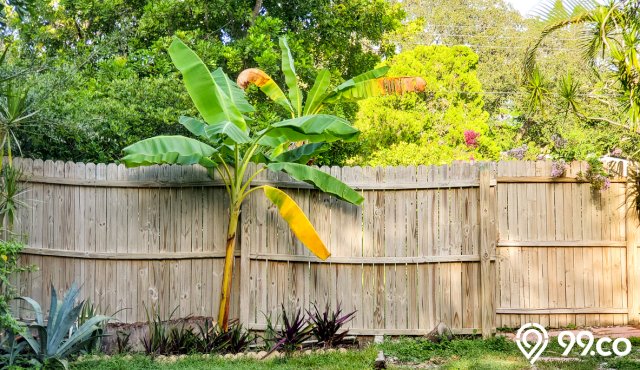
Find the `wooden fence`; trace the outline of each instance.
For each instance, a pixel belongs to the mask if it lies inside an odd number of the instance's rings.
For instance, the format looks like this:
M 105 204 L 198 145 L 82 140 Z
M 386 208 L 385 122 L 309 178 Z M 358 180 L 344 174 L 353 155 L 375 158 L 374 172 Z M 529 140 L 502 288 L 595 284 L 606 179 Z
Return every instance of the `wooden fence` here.
M 302 207 L 333 254 L 325 263 L 316 259 L 295 239 L 273 205 L 256 193 L 243 205 L 230 314 L 252 329 L 264 329 L 267 315 L 277 316 L 282 305 L 289 309 L 341 303 L 344 310 L 359 310 L 350 328 L 356 334 L 418 335 L 427 333 L 442 321 L 458 333 L 490 333 L 498 327 L 533 321 L 547 325 L 628 323 L 639 314 L 635 292 L 636 219 L 624 215 L 625 179 L 616 179 L 609 190 L 592 194 L 588 184 L 577 182 L 574 177 L 583 164 L 573 163 L 568 178 L 550 179 L 550 162 L 503 162 L 478 164 L 458 163 L 448 166 L 381 168 L 322 168 L 362 192 L 366 202 L 360 207 L 349 205 L 280 174 L 265 172 L 255 183 L 272 183 L 284 188 Z M 202 168 L 169 166 L 128 169 L 116 165 L 69 163 L 23 159 L 16 162 L 30 179 L 24 199 L 31 205 L 21 211 L 17 231 L 25 235 L 24 261 L 38 265 L 39 271 L 28 274 L 20 282 L 20 293 L 47 303 L 50 283 L 65 290 L 74 280 L 82 285 L 82 294 L 104 310 L 126 323 L 145 320 L 144 304 L 158 306 L 166 315 L 178 306 L 175 316 L 216 316 L 224 251 L 227 202 L 220 179 L 209 179 Z

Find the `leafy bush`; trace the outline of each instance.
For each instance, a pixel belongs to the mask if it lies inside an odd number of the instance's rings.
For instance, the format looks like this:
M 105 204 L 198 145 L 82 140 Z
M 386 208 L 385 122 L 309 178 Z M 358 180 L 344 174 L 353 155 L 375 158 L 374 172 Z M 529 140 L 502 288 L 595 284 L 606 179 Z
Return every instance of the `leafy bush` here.
M 343 315 L 340 304 L 339 303 L 335 311 L 330 310 L 329 304 L 326 304 L 323 312 L 320 312 L 316 304 L 313 304 L 313 312 L 307 310 L 307 313 L 313 325 L 312 332 L 315 337 L 326 346 L 332 346 L 340 343 L 348 333 L 348 330 L 341 332 L 342 327 L 352 320 L 356 312 L 354 311 Z
M 30 362 L 25 353 L 27 344 L 25 340 L 17 335 L 14 330 L 8 329 L 0 337 L 2 340 L 0 342 L 0 368 L 9 368 L 13 366 L 18 367 L 30 367 L 38 364 L 36 363 Z
M 18 273 L 31 270 L 31 267 L 19 266 L 19 255 L 24 246 L 22 243 L 14 240 L 4 240 L 0 242 L 0 327 L 9 329 L 15 333 L 19 332 L 20 328 L 17 322 L 10 312 L 9 301 L 15 297 L 16 291 L 10 281 L 10 277 Z
M 412 93 L 398 96 L 390 95 L 361 101 L 354 126 L 362 131 L 360 150 L 346 163 L 357 165 L 411 165 L 448 163 L 455 160 L 484 159 L 498 160 L 501 151 L 508 149 L 513 145 L 517 129 L 496 130 L 490 126 L 489 115 L 484 109 L 484 93 L 476 75 L 478 57 L 470 48 L 463 46 L 419 46 L 397 55 L 384 64 L 390 65 L 389 76 L 422 76 L 426 81 L 425 93 Z
M 96 331 L 100 330 L 100 324 L 112 318 L 107 316 L 97 315 L 87 319 L 81 325 L 77 325 L 84 301 L 77 305 L 74 303 L 78 297 L 79 289 L 76 284 L 72 284 L 62 301 L 58 301 L 58 296 L 55 288 L 51 286 L 51 300 L 48 319 L 45 324 L 43 311 L 39 303 L 32 299 L 27 297 L 20 298 L 32 306 L 35 314 L 35 323 L 28 325 L 24 335 L 34 359 L 46 367 L 50 366 L 54 367 L 61 366 L 65 368 L 69 367 L 66 359 L 81 352 L 92 339 Z

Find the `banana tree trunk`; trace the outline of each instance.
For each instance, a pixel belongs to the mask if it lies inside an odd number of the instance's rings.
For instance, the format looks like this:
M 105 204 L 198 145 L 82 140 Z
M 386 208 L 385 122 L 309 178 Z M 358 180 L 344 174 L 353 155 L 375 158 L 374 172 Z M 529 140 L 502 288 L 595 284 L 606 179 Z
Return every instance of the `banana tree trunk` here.
M 226 252 L 223 277 L 219 310 L 218 321 L 219 327 L 224 331 L 226 331 L 228 326 L 230 298 L 234 258 L 237 226 L 240 212 L 238 207 L 232 206 L 230 214 L 227 236 L 226 243 Z

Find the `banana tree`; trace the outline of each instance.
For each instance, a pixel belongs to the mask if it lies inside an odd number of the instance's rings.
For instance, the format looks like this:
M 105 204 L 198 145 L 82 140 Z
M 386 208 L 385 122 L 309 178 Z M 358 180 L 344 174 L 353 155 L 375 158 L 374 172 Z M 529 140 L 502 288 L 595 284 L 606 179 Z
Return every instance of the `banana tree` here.
M 425 92 L 426 82 L 422 77 L 385 77 L 390 67 L 386 66 L 371 70 L 346 81 L 333 89 L 329 89 L 331 77 L 331 73 L 325 69 L 320 70 L 306 99 L 303 104 L 304 97 L 297 83 L 298 79 L 295 70 L 293 58 L 286 38 L 282 37 L 279 41 L 282 57 L 282 70 L 288 90 L 288 97 L 269 75 L 257 68 L 250 68 L 241 72 L 237 79 L 237 83 L 242 89 L 246 89 L 250 84 L 254 84 L 269 98 L 283 107 L 290 113 L 292 118 L 319 113 L 328 105 L 344 101 L 355 101 L 377 96 L 395 94 L 403 94 L 409 92 Z
M 298 205 L 283 191 L 268 185 L 252 186 L 252 180 L 261 172 L 267 169 L 286 173 L 295 179 L 309 183 L 319 190 L 356 205 L 363 203 L 363 197 L 344 183 L 320 170 L 306 165 L 310 157 L 319 150 L 323 143 L 345 140 L 354 140 L 359 132 L 345 120 L 332 115 L 312 114 L 293 118 L 274 123 L 259 131 L 251 129 L 247 122 L 254 108 L 247 100 L 244 92 L 219 68 L 211 72 L 197 55 L 176 37 L 170 46 L 169 53 L 173 62 L 182 75 L 187 90 L 202 118 L 182 117 L 178 121 L 197 138 L 174 136 L 158 136 L 140 141 L 125 148 L 123 162 L 130 167 L 157 164 L 203 165 L 211 173 L 216 170 L 223 180 L 230 202 L 224 268 L 219 306 L 218 324 L 223 330 L 227 329 L 232 274 L 237 227 L 242 203 L 252 193 L 261 191 L 278 209 L 280 214 L 300 241 L 320 259 L 325 260 L 330 254 L 310 222 Z M 305 141 L 309 143 L 298 148 L 285 150 L 287 142 Z M 255 170 L 250 170 L 250 163 L 262 164 Z

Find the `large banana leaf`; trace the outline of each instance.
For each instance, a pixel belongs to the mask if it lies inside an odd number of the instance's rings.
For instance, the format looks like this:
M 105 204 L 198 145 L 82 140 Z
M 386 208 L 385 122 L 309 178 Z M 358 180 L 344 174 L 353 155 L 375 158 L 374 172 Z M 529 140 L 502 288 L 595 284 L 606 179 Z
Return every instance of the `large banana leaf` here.
M 294 163 L 270 163 L 266 167 L 275 172 L 282 171 L 288 174 L 296 180 L 303 181 L 311 184 L 323 192 L 333 195 L 340 199 L 356 205 L 362 204 L 364 198 L 356 191 L 334 177 L 316 168 L 305 165 Z
M 121 159 L 128 167 L 132 167 L 156 164 L 174 164 L 189 165 L 198 163 L 205 167 L 211 168 L 217 166 L 209 157 L 216 153 L 216 149 L 208 145 L 197 140 L 181 136 L 158 136 L 137 142 L 127 147 L 123 151 L 127 155 Z
M 205 131 L 207 124 L 195 118 L 184 116 L 179 116 L 179 123 L 181 124 L 188 130 L 193 134 L 198 137 L 204 138 L 208 138 Z
M 386 66 L 379 68 L 368 71 L 352 78 L 342 83 L 332 90 L 324 100 L 325 103 L 333 103 L 340 99 L 341 95 L 346 91 L 355 87 L 356 83 L 365 81 L 369 80 L 373 80 L 385 76 L 388 71 L 391 67 Z
M 318 112 L 323 100 L 324 100 L 328 88 L 330 83 L 330 73 L 327 69 L 323 69 L 317 75 L 313 86 L 308 95 L 305 103 L 304 112 L 305 115 L 314 113 Z
M 174 64 L 182 74 L 186 88 L 196 107 L 204 119 L 209 124 L 213 124 L 224 121 L 228 121 L 233 123 L 241 129 L 246 131 L 247 125 L 240 111 L 232 99 L 228 99 L 224 92 L 217 84 L 209 70 L 199 57 L 180 40 L 175 37 L 169 48 L 169 53 Z
M 249 136 L 246 133 L 230 122 L 221 122 L 216 124 L 210 125 L 204 128 L 205 133 L 209 138 L 214 139 L 216 136 L 225 135 L 235 143 L 241 144 L 250 142 L 251 140 Z
M 298 116 L 302 115 L 302 102 L 303 98 L 302 93 L 298 85 L 297 76 L 295 71 L 294 62 L 286 37 L 282 37 L 279 39 L 279 43 L 282 54 L 282 69 L 288 89 L 290 101 L 295 111 Z
M 225 94 L 228 98 L 232 99 L 239 112 L 243 113 L 247 113 L 254 112 L 255 108 L 247 101 L 246 96 L 243 90 L 239 88 L 235 82 L 231 81 L 221 68 L 218 68 L 212 72 L 212 76 L 215 82 L 218 86 Z
M 359 133 L 358 131 L 355 134 L 343 137 L 337 136 L 328 131 L 328 130 L 320 134 L 304 134 L 297 130 L 287 127 L 282 128 L 274 128 L 270 129 L 267 135 L 260 138 L 259 143 L 260 145 L 267 146 L 271 148 L 276 148 L 286 143 L 293 142 L 298 142 L 317 143 L 324 142 L 328 143 L 341 140 L 346 141 L 354 141 Z M 277 153 L 271 153 L 275 156 L 285 151 L 282 150 Z
M 317 143 L 313 143 L 305 144 L 301 146 L 291 150 L 286 151 L 276 156 L 273 160 L 275 162 L 289 162 L 305 164 L 317 153 L 318 153 L 325 143 L 323 142 L 319 142 Z
M 286 109 L 292 114 L 294 114 L 294 110 L 289 100 L 281 89 L 270 76 L 260 69 L 254 68 L 250 68 L 242 71 L 237 78 L 237 83 L 241 89 L 246 89 L 249 84 L 254 84 L 269 98 Z
M 337 116 L 320 114 L 318 115 L 308 115 L 287 120 L 282 121 L 272 124 L 272 128 L 288 128 L 303 134 L 315 135 L 322 134 L 329 134 L 336 137 L 347 140 L 356 136 L 359 132 L 357 129 L 350 125 L 348 121 Z
M 264 192 L 268 199 L 276 205 L 282 218 L 287 222 L 290 228 L 299 240 L 313 253 L 320 259 L 325 260 L 331 255 L 317 233 L 313 226 L 295 201 L 282 191 L 270 186 L 264 186 Z

